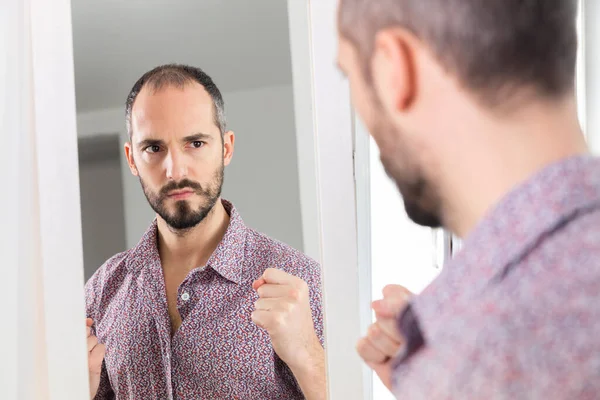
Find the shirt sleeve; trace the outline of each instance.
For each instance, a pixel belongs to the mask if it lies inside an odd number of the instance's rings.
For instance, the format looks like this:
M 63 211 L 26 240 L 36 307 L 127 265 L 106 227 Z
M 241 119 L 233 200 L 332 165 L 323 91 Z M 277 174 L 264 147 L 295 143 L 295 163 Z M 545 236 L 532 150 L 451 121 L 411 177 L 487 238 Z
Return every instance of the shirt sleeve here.
M 98 299 L 97 297 L 101 291 L 99 286 L 100 282 L 99 274 L 97 273 L 89 279 L 85 286 L 86 317 L 94 320 L 95 325 L 97 322 L 97 303 Z M 111 400 L 115 399 L 115 394 L 111 387 L 105 363 L 103 360 L 99 386 L 97 393 L 93 400 Z M 96 334 L 94 326 L 92 326 L 92 334 Z
M 325 343 L 323 326 L 322 281 L 321 276 L 322 272 L 319 264 L 311 260 L 309 267 L 310 272 L 307 281 L 309 288 L 310 304 L 313 320 L 315 331 L 323 347 Z

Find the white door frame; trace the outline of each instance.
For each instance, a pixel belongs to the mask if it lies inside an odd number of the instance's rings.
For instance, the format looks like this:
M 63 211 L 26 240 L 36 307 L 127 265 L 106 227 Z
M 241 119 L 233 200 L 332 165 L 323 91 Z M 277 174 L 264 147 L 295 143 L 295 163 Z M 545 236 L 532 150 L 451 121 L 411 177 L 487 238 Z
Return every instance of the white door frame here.
M 0 174 L 11 190 L 6 207 L 10 214 L 2 226 L 2 254 L 8 261 L 0 271 L 0 282 L 7 288 L 11 298 L 1 301 L 10 318 L 0 331 L 2 346 L 0 386 L 7 389 L 9 398 L 30 399 L 83 399 L 89 397 L 89 388 L 84 320 L 85 316 L 83 267 L 75 106 L 70 0 L 5 0 L 0 7 L 2 56 L 0 78 L 5 85 L 0 96 L 4 96 L 1 105 L 2 126 L 10 156 L 3 161 L 10 163 L 2 167 Z
M 354 146 L 354 120 L 348 84 L 336 68 L 337 38 L 337 0 L 288 0 L 296 118 L 304 240 L 307 252 L 321 262 L 323 270 L 326 345 L 328 364 L 329 399 L 356 399 L 369 398 L 371 374 L 365 368 L 355 350 L 355 345 L 369 318 L 370 282 L 364 282 L 365 268 L 359 269 L 357 247 L 357 220 L 353 154 Z M 360 196 L 359 201 L 364 204 L 365 199 Z
M 582 41 L 581 46 L 584 50 L 583 60 L 580 64 L 580 71 L 585 77 L 583 88 L 585 102 L 582 107 L 583 125 L 590 148 L 594 154 L 600 155 L 600 47 L 600 24 L 597 23 L 600 19 L 600 2 L 593 0 L 581 0 L 581 6 L 583 11 L 582 32 Z

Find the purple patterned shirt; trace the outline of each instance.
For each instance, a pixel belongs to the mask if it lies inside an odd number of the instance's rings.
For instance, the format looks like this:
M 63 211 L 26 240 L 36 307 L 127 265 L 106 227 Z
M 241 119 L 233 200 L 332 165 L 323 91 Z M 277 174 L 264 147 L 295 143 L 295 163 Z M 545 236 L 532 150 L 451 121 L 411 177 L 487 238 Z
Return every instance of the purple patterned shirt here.
M 280 261 L 276 266 L 308 283 L 315 330 L 323 342 L 320 267 L 316 262 L 286 245 L 271 239 L 247 227 L 231 203 L 222 201 L 230 217 L 230 224 L 221 242 L 204 268 L 198 268 L 190 272 L 178 289 L 178 307 L 183 323 L 172 338 L 163 273 L 157 247 L 157 227 L 154 221 L 137 246 L 108 260 L 86 284 L 87 316 L 95 321 L 94 329 L 100 343 L 106 344 L 106 352 L 97 399 L 304 399 L 292 372 L 274 352 L 268 333 L 254 324 L 250 317 L 258 296 L 251 286 L 267 267 L 275 267 L 274 262 Z
M 462 250 L 444 269 L 438 278 L 420 295 L 415 297 L 399 319 L 399 326 L 408 340 L 404 352 L 395 360 L 394 391 L 399 399 L 591 399 L 600 397 L 600 159 L 580 155 L 549 166 L 508 194 L 492 212 L 487 215 L 465 242 Z

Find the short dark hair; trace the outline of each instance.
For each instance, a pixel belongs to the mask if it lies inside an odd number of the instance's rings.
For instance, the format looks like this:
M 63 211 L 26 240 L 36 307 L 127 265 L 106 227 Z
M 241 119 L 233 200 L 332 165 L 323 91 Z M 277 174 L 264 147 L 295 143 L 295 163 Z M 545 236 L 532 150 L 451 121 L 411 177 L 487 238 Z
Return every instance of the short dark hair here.
M 214 123 L 219 129 L 222 136 L 226 131 L 226 121 L 224 107 L 224 101 L 220 91 L 210 76 L 205 73 L 202 69 L 186 65 L 176 64 L 167 64 L 155 68 L 145 73 L 134 85 L 127 97 L 126 104 L 126 127 L 130 140 L 132 135 L 131 118 L 133 105 L 138 95 L 143 88 L 148 84 L 155 92 L 166 86 L 173 86 L 182 88 L 187 84 L 191 82 L 196 82 L 203 86 L 210 96 L 213 102 L 213 107 Z
M 528 87 L 544 97 L 557 97 L 573 90 L 576 70 L 577 42 L 576 18 L 577 14 L 577 0 L 341 0 L 339 11 L 339 32 L 357 47 L 365 74 L 370 80 L 369 60 L 372 54 L 375 35 L 379 30 L 395 27 L 405 28 L 429 46 L 443 67 L 457 76 L 461 83 L 491 105 L 496 104 L 504 100 L 517 89 Z

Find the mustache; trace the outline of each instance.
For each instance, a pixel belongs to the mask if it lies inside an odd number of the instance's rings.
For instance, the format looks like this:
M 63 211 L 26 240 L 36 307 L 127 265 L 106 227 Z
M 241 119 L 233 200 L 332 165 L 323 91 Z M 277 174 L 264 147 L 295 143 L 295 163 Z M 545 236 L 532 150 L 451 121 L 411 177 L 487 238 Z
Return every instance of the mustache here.
M 197 182 L 192 181 L 188 179 L 184 179 L 178 182 L 170 182 L 161 188 L 160 192 L 160 196 L 164 198 L 168 195 L 168 193 L 175 190 L 190 189 L 194 190 L 195 193 L 200 194 L 203 192 L 202 186 Z

